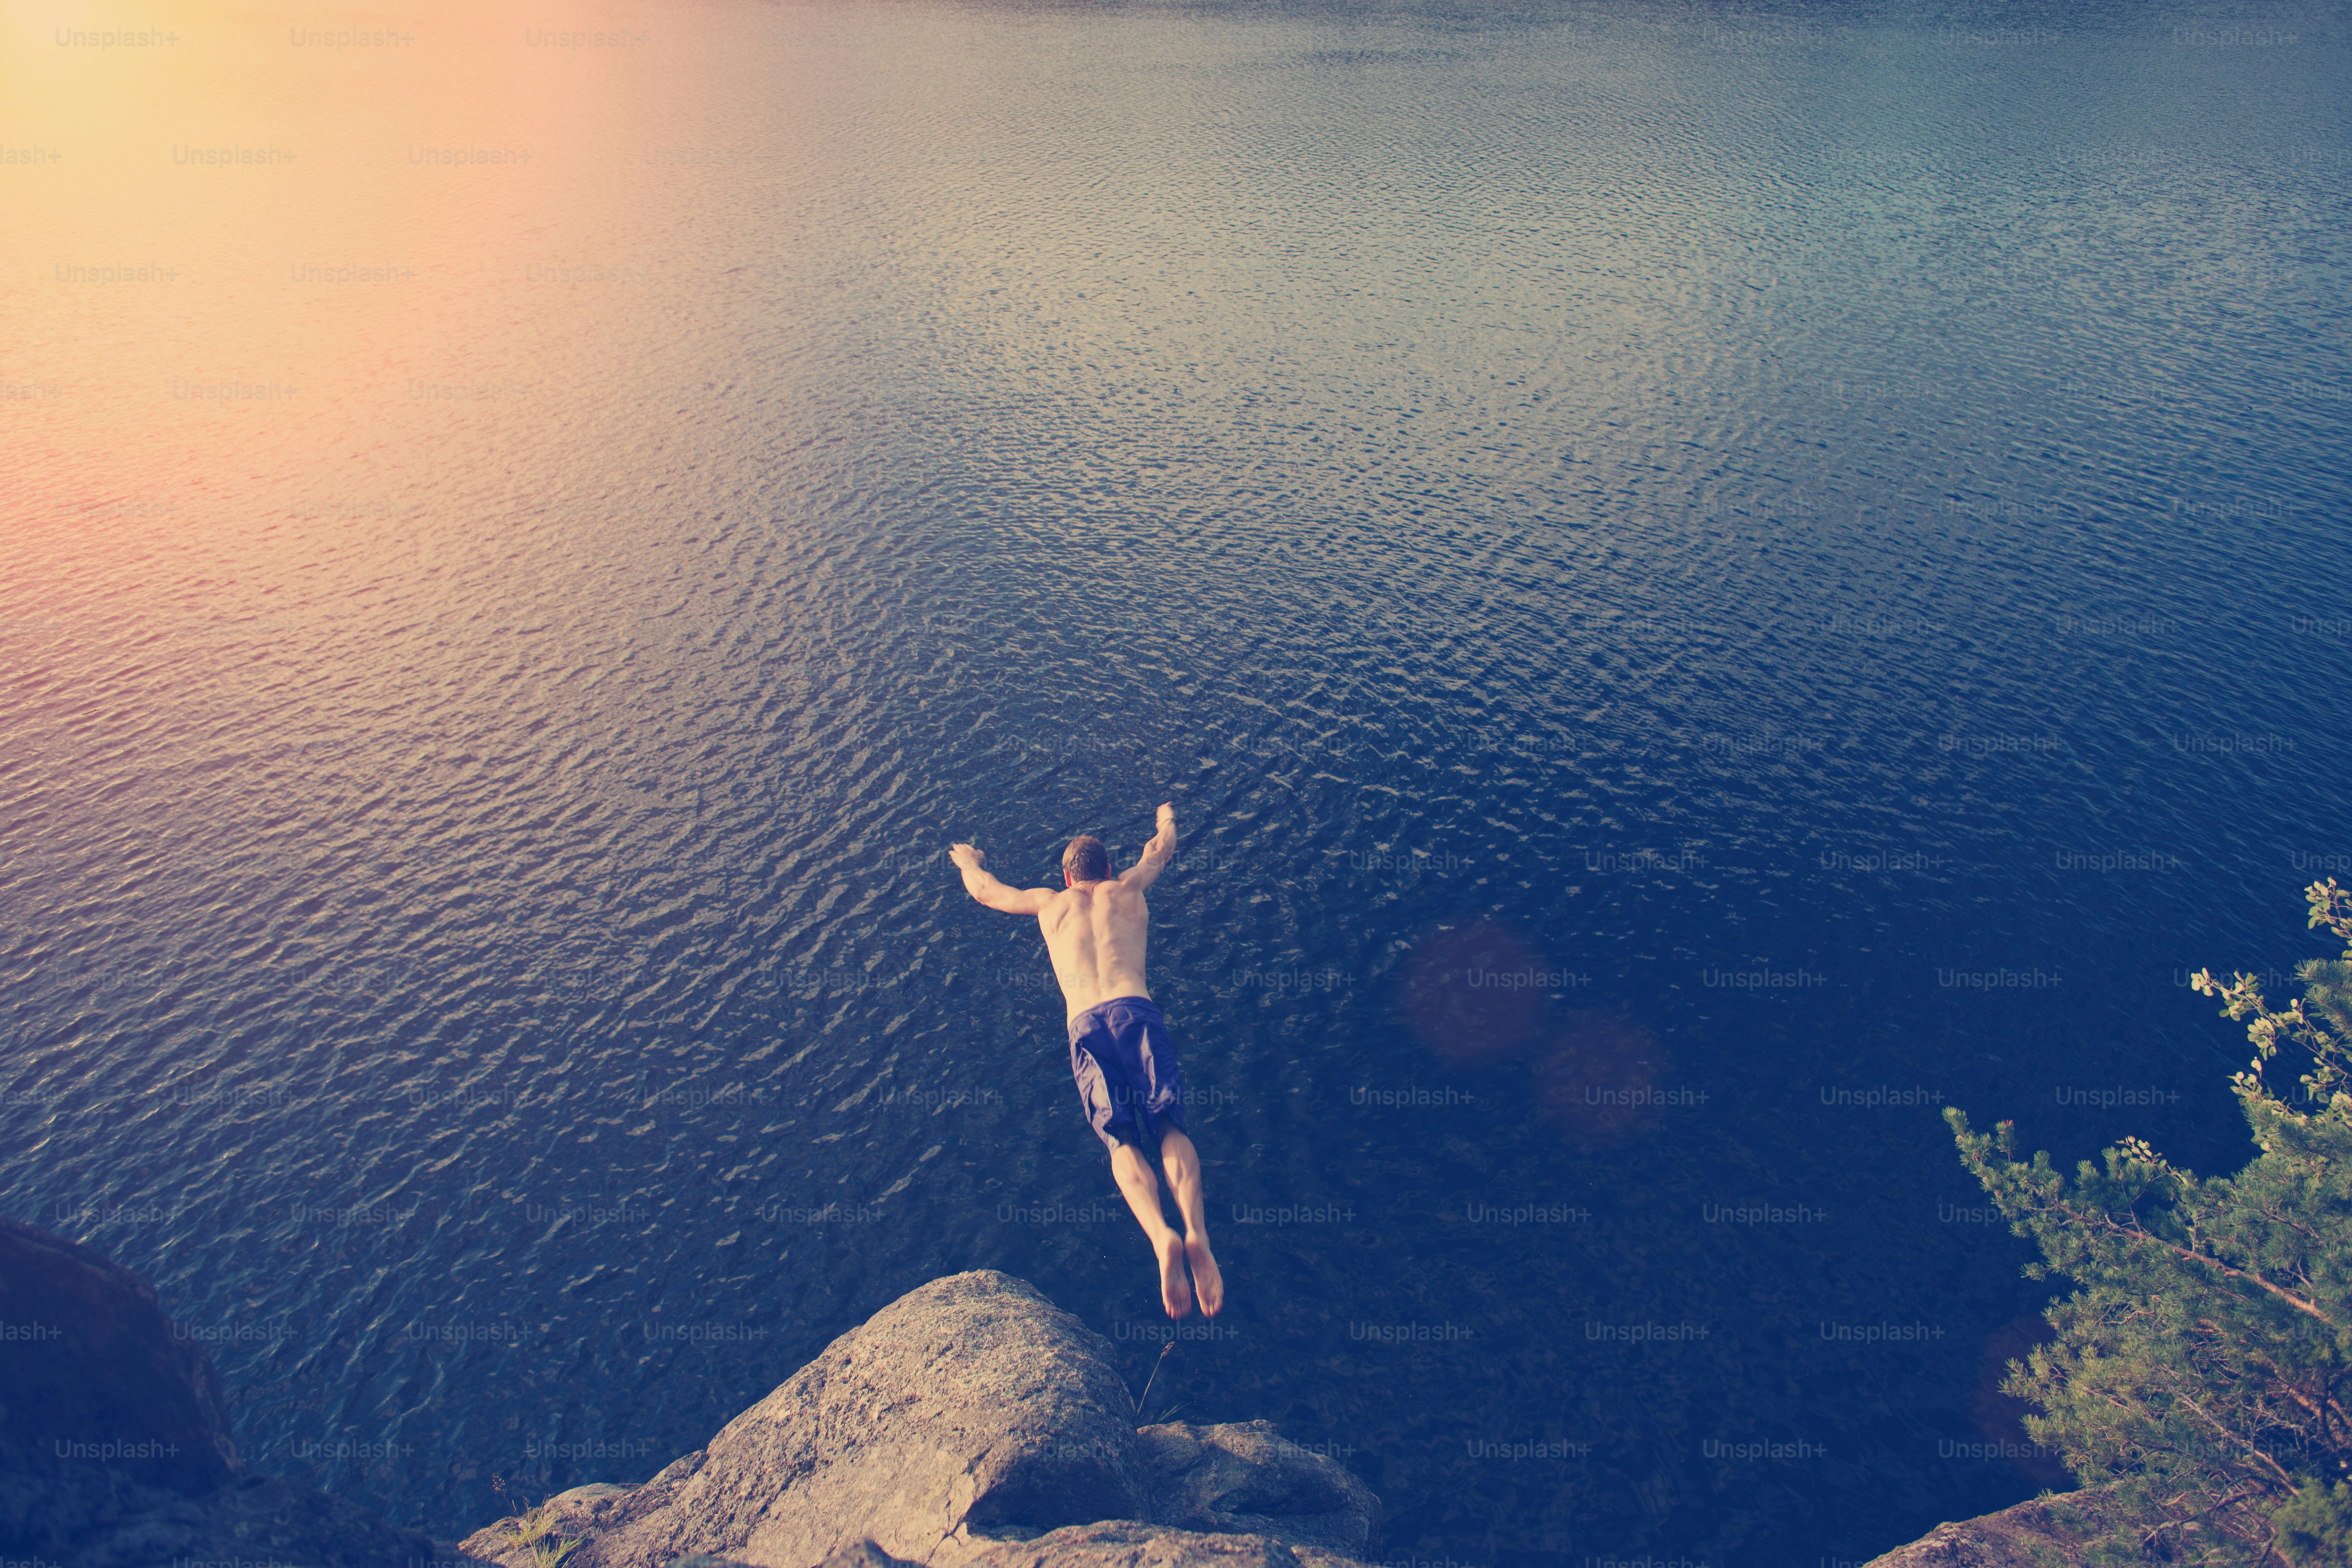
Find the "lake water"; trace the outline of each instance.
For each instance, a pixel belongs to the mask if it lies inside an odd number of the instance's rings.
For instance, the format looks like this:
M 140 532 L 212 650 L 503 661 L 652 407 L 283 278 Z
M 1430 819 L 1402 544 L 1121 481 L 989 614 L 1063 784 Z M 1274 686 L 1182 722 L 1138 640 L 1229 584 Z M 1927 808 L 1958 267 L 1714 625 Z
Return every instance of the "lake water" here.
M 1952 1154 L 1946 1103 L 2074 1160 L 2132 1131 L 2208 1170 L 2247 1152 L 2224 1079 L 2249 1052 L 2185 975 L 2314 955 L 2298 889 L 2352 866 L 2345 725 L 2352 584 L 2352 54 L 2341 7 L 2007 5 L 698 4 L 206 9 L 12 0 L 0 99 L 0 1206 L 141 1269 L 223 1367 L 247 1458 L 450 1533 L 502 1513 L 493 1475 L 530 1491 L 649 1476 L 898 1293 L 960 1268 L 1020 1274 L 1109 1337 L 1139 1388 L 1164 1338 L 1147 1253 L 1081 1121 L 1035 928 L 972 904 L 942 854 L 971 837 L 1010 880 L 1043 883 L 1080 830 L 1133 853 L 1169 799 L 1186 839 L 1154 897 L 1153 984 L 1183 1050 L 1230 1308 L 1171 1354 L 1152 1403 L 1191 1421 L 1270 1418 L 1365 1476 L 1391 1510 L 1384 1557 L 1486 1565 L 1649 1557 L 1748 1568 L 1860 1559 L 2052 1481 L 1990 1391 L 2042 1298 Z

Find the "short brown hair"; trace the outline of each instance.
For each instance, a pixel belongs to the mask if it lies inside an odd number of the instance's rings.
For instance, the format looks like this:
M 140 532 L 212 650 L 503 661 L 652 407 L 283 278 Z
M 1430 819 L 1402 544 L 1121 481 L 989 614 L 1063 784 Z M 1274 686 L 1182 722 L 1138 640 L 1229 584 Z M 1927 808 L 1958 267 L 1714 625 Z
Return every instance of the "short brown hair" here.
M 1090 835 L 1080 835 L 1070 843 L 1062 859 L 1062 866 L 1067 879 L 1073 882 L 1103 880 L 1108 879 L 1109 860 L 1106 847 L 1099 839 Z

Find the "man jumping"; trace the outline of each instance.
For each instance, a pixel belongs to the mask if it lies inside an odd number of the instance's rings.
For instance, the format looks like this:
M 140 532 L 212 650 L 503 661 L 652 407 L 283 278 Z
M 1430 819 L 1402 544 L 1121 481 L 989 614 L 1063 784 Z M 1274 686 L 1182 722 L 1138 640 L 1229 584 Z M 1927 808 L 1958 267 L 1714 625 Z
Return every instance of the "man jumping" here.
M 1223 1306 L 1222 1278 L 1206 1234 L 1204 1202 L 1198 1153 L 1184 1129 L 1182 1081 L 1163 1016 L 1150 997 L 1144 976 L 1150 915 L 1144 894 L 1173 854 L 1177 841 L 1171 804 L 1158 807 L 1158 829 L 1136 865 L 1114 880 L 1105 846 L 1092 835 L 1074 838 L 1063 857 L 1066 889 L 1014 889 L 983 869 L 984 853 L 966 843 L 953 844 L 950 854 L 971 895 L 991 910 L 1037 916 L 1066 1005 L 1072 1068 L 1088 1121 L 1108 1151 L 1117 1184 L 1157 1254 L 1165 1310 L 1179 1319 L 1192 1310 L 1186 1267 L 1204 1313 L 1213 1316 Z M 1160 1185 L 1146 1153 L 1155 1147 L 1184 1222 L 1181 1236 L 1164 1221 Z

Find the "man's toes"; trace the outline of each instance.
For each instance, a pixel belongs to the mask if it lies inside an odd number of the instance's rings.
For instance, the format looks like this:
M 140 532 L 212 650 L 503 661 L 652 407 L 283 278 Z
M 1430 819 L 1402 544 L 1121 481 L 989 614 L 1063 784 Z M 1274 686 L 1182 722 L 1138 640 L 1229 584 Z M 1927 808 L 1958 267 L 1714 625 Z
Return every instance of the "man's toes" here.
M 1164 1309 L 1171 1318 L 1181 1318 L 1190 1313 L 1192 1305 L 1192 1293 L 1185 1277 L 1186 1252 L 1181 1239 L 1172 1236 L 1157 1247 L 1162 1283 Z
M 1202 1312 L 1213 1317 L 1221 1310 L 1223 1303 L 1222 1278 L 1220 1268 L 1205 1240 L 1187 1242 L 1186 1253 Z

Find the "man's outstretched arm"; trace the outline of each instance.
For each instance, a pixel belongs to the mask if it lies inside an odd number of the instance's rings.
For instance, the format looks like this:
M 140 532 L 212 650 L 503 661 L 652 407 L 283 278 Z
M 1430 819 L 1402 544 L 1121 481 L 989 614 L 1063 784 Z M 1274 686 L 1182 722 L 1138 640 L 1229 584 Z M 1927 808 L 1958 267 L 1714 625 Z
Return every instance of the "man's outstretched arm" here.
M 958 842 L 950 850 L 950 858 L 961 869 L 965 887 L 974 899 L 989 908 L 1010 913 L 1034 915 L 1042 912 L 1054 897 L 1052 889 L 1016 889 L 1005 884 L 983 868 L 984 853 L 969 844 Z
M 1148 842 L 1138 863 L 1119 878 L 1123 885 L 1141 890 L 1149 889 L 1172 856 L 1178 844 L 1171 803 L 1164 803 L 1158 807 L 1158 828 L 1152 839 Z

